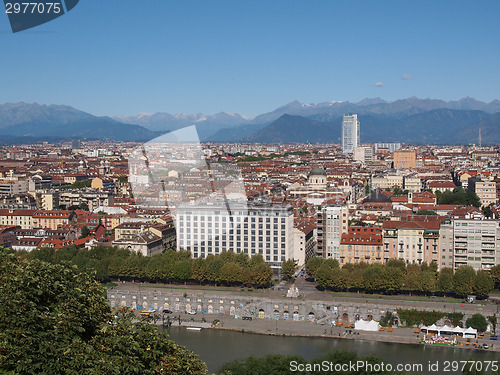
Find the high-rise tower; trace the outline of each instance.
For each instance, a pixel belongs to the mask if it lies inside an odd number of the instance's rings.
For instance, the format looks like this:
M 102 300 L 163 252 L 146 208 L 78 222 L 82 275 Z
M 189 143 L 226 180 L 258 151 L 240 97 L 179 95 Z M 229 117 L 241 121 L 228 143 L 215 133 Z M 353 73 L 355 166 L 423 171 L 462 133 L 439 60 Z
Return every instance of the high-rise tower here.
M 342 149 L 343 153 L 353 153 L 355 148 L 359 146 L 360 142 L 360 123 L 357 118 L 357 113 L 352 115 L 344 115 L 342 125 Z

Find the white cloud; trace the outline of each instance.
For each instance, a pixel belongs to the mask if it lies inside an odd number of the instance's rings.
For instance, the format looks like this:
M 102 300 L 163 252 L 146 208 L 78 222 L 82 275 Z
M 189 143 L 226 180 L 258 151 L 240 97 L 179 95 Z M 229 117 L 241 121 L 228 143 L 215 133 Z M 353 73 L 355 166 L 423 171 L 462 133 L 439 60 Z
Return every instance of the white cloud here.
M 382 87 L 385 85 L 381 82 L 379 81 L 375 83 L 372 85 L 375 87 Z
M 401 79 L 406 80 L 412 79 L 412 76 L 408 74 L 402 74 L 402 75 Z

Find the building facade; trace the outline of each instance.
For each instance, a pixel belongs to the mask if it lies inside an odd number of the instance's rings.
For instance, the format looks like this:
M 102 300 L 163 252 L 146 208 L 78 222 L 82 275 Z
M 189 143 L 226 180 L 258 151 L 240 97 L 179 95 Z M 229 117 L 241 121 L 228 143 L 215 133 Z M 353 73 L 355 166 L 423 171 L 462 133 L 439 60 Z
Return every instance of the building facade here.
M 482 206 L 487 206 L 493 204 L 497 202 L 497 196 L 496 183 L 493 181 L 486 181 L 476 178 L 468 178 L 468 190 L 474 191 L 480 200 Z
M 340 243 L 342 234 L 348 233 L 348 206 L 331 206 L 322 208 L 317 215 L 317 255 L 323 258 L 329 258 L 340 259 Z
M 456 269 L 461 266 L 466 265 L 471 266 L 477 270 L 486 270 L 500 263 L 500 220 L 484 220 L 462 219 L 455 219 L 453 222 L 453 233 L 454 267 Z
M 184 249 L 190 250 L 194 258 L 204 258 L 210 254 L 218 255 L 225 250 L 248 254 L 250 257 L 260 253 L 266 262 L 274 269 L 279 269 L 282 262 L 288 259 L 294 259 L 293 248 L 293 207 L 271 206 L 267 205 L 232 207 L 230 213 L 223 207 L 204 205 L 186 205 L 178 207 L 177 214 L 177 250 Z
M 406 150 L 399 150 L 394 152 L 394 168 L 403 169 L 415 169 L 416 167 L 416 151 Z
M 349 227 L 348 233 L 341 236 L 340 251 L 340 257 L 339 262 L 341 266 L 347 263 L 359 263 L 363 262 L 368 263 L 380 263 L 385 262 L 389 259 L 384 259 L 382 228 L 366 227 Z
M 343 153 L 353 153 L 355 148 L 360 145 L 360 122 L 358 121 L 357 114 L 351 115 L 344 115 L 342 125 L 342 149 Z

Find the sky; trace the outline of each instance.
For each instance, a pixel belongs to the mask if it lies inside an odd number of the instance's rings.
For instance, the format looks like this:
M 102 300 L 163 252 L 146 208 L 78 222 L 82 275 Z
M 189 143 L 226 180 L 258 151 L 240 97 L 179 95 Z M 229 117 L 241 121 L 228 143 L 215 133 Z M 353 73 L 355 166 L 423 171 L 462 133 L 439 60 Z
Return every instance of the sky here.
M 414 96 L 453 100 L 469 96 L 487 102 L 500 98 L 500 1 L 409 1 L 251 0 L 80 0 L 79 4 L 64 16 L 33 29 L 12 34 L 6 13 L 0 11 L 0 72 L 0 103 L 26 102 L 69 105 L 96 115 L 130 115 L 155 112 L 212 114 L 223 111 L 253 116 L 268 112 L 295 99 L 307 104 L 337 100 L 356 102 L 366 98 L 380 97 L 390 101 Z

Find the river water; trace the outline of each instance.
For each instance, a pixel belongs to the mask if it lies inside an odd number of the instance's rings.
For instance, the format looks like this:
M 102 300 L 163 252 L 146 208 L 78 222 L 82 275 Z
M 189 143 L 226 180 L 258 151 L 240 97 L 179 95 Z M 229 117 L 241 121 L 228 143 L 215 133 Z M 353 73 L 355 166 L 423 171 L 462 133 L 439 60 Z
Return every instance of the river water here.
M 500 366 L 500 353 L 487 350 L 479 350 L 452 348 L 434 347 L 419 345 L 384 343 L 360 340 L 350 340 L 329 338 L 289 337 L 262 335 L 223 330 L 205 329 L 198 331 L 190 331 L 183 327 L 173 326 L 165 330 L 173 341 L 185 346 L 197 354 L 202 360 L 206 362 L 211 373 L 216 373 L 223 363 L 237 359 L 243 359 L 253 355 L 258 357 L 270 354 L 294 354 L 299 355 L 308 361 L 336 350 L 354 351 L 360 356 L 373 355 L 392 365 L 415 363 L 422 364 L 423 372 L 429 374 L 458 374 L 462 372 L 451 371 L 453 363 L 448 364 L 444 361 L 457 361 L 473 359 L 481 362 L 481 366 L 486 366 L 488 361 L 496 361 Z M 436 362 L 438 371 L 429 370 L 429 361 L 435 367 Z

